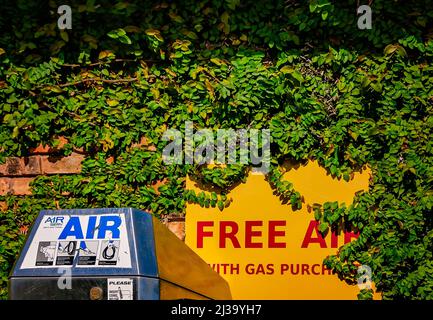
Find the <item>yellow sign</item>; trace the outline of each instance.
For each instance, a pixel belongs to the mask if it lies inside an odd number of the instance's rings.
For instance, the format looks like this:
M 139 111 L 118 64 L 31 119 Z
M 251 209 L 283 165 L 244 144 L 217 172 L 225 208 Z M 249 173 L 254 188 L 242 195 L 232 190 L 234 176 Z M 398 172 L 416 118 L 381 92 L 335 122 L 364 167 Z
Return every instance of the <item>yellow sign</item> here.
M 291 206 L 280 202 L 263 175 L 250 174 L 246 183 L 238 186 L 228 195 L 233 201 L 230 206 L 221 212 L 216 208 L 203 208 L 195 204 L 188 204 L 186 216 L 186 243 L 190 247 L 216 271 L 228 281 L 234 299 L 356 299 L 359 288 L 355 285 L 349 285 L 342 281 L 322 264 L 326 256 L 336 253 L 339 247 L 357 237 L 353 232 L 337 235 L 330 233 L 324 238 L 317 230 L 317 223 L 312 212 L 307 212 L 308 205 L 330 201 L 344 202 L 349 205 L 357 191 L 367 190 L 370 174 L 368 170 L 355 174 L 349 182 L 334 179 L 315 162 L 310 161 L 306 166 L 290 167 L 284 176 L 304 198 L 305 202 L 300 210 L 292 211 Z M 193 181 L 187 180 L 187 189 L 202 191 Z

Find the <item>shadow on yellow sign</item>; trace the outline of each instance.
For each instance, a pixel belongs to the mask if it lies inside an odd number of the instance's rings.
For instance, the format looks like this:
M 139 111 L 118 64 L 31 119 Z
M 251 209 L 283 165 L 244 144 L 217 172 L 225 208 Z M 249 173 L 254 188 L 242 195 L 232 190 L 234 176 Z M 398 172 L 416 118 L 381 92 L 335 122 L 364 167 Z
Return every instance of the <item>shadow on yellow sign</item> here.
M 186 218 L 186 243 L 212 267 L 228 281 L 234 299 L 356 299 L 359 291 L 357 285 L 348 285 L 330 272 L 322 263 L 325 257 L 336 253 L 340 246 L 356 237 L 353 233 L 347 233 L 336 236 L 330 233 L 325 237 L 321 237 L 317 230 L 313 213 L 307 210 L 308 205 L 330 201 L 344 202 L 349 206 L 356 192 L 368 189 L 370 170 L 356 173 L 349 182 L 334 179 L 314 161 L 310 161 L 307 165 L 290 168 L 284 176 L 305 199 L 301 210 L 293 211 L 290 205 L 282 204 L 263 175 L 250 174 L 245 184 L 241 184 L 232 190 L 229 195 L 233 200 L 230 206 L 221 212 L 216 208 L 202 208 L 198 205 L 188 203 Z M 191 180 L 187 180 L 187 189 L 201 191 L 198 185 Z

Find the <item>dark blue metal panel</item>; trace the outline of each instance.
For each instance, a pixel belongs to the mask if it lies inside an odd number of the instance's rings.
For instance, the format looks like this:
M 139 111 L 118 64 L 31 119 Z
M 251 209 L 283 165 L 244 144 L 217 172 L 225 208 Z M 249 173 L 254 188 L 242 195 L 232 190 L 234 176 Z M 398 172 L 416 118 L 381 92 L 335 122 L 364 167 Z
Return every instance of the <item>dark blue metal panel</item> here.
M 136 258 L 138 269 L 138 274 L 154 277 L 158 277 L 157 259 L 155 250 L 154 231 L 151 214 L 135 209 L 131 209 L 132 213 L 133 228 L 132 229 L 134 238 L 135 250 L 137 254 Z
M 160 298 L 160 279 L 155 278 L 139 277 L 137 280 L 137 289 L 136 293 L 138 301 L 139 300 L 159 300 Z

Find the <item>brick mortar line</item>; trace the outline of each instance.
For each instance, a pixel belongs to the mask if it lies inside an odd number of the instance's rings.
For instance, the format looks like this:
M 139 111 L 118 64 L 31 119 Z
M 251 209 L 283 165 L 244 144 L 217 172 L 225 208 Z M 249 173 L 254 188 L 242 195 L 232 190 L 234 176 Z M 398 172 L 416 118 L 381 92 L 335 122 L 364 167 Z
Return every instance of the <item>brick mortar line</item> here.
M 12 179 L 27 178 L 35 178 L 41 176 L 49 176 L 60 175 L 62 176 L 67 175 L 71 175 L 80 174 L 80 172 L 72 172 L 68 173 L 57 173 L 31 174 L 10 175 L 0 175 L 0 178 L 8 178 Z

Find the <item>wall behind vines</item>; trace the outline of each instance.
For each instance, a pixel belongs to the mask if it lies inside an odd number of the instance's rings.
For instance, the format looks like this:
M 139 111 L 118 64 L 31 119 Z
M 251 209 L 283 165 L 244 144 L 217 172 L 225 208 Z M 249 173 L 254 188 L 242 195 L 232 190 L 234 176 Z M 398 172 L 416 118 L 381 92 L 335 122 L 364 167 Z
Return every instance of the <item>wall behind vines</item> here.
M 32 182 L 32 196 L 1 195 L 0 200 L 6 203 L 0 214 L 0 297 L 7 297 L 7 277 L 24 238 L 20 229 L 30 224 L 40 209 L 100 207 L 134 207 L 149 210 L 157 216 L 169 213 L 182 215 L 187 200 L 224 209 L 230 202 L 226 195 L 228 190 L 246 177 L 249 167 L 238 165 L 210 168 L 193 165 L 167 165 L 162 162 L 162 150 L 167 143 L 160 138 L 167 128 L 183 128 L 187 120 L 194 121 L 195 128 L 270 128 L 272 137 L 270 183 L 282 200 L 295 207 L 302 206 L 302 196 L 281 178 L 280 164 L 287 160 L 298 161 L 316 159 L 334 176 L 350 179 L 351 172 L 368 163 L 374 172 L 369 191 L 358 195 L 350 207 L 332 202 L 315 209 L 322 233 L 339 226 L 362 230 L 359 239 L 344 247 L 325 262 L 349 283 L 355 281 L 358 264 L 370 265 L 374 282 L 385 298 L 433 299 L 433 143 L 431 138 L 433 127 L 433 5 L 432 1 L 372 0 L 373 29 L 358 30 L 356 10 L 360 1 L 299 0 L 263 1 L 216 0 L 210 1 L 71 1 L 73 22 L 71 30 L 60 31 L 57 27 L 57 7 L 69 1 L 19 1 L 4 2 L 0 18 L 0 162 L 11 156 L 27 156 L 30 149 L 42 144 L 56 148 L 60 137 L 69 142 L 57 151 L 65 157 L 80 148 L 86 155 L 80 173 L 65 175 L 42 175 Z M 184 191 L 187 173 L 215 189 L 211 197 Z M 363 290 L 358 297 L 369 298 L 372 292 Z M 158 181 L 164 182 L 156 191 L 152 186 Z M 132 147 L 141 140 L 141 147 Z

